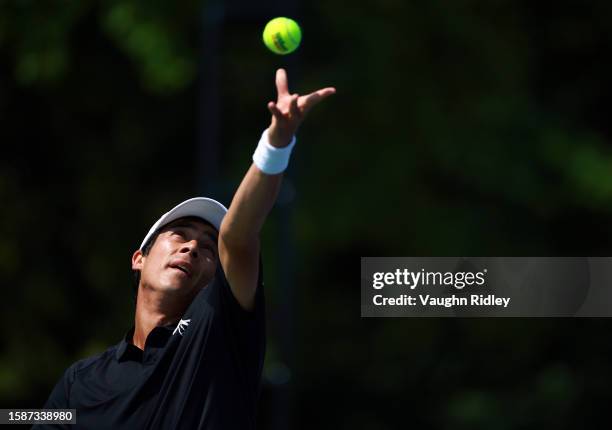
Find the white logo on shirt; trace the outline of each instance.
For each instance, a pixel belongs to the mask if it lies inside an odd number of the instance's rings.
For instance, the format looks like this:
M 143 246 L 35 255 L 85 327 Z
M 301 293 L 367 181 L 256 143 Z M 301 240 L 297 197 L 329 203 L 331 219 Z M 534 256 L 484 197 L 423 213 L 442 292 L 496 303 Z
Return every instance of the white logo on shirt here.
M 185 320 L 181 319 L 172 334 L 176 334 L 177 332 L 182 336 L 184 332 L 186 327 L 188 326 L 191 319 L 189 319 Z

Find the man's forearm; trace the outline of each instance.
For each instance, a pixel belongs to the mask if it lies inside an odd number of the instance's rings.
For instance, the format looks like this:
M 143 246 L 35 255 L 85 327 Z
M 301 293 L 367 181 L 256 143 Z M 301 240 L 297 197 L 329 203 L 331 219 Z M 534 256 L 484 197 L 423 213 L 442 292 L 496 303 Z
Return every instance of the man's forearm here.
M 265 220 L 276 200 L 282 180 L 282 173 L 273 174 L 278 171 L 276 163 L 272 163 L 274 168 L 270 169 L 271 165 L 266 165 L 266 158 L 280 160 L 279 153 L 265 156 L 260 158 L 256 152 L 254 160 L 257 165 L 252 164 L 235 194 L 221 227 L 220 235 L 225 244 L 235 249 L 252 249 L 258 246 L 259 235 Z M 265 137 L 272 148 L 280 149 L 284 148 L 288 151 L 280 153 L 287 157 L 290 153 L 294 136 L 306 113 L 315 105 L 327 97 L 335 93 L 335 88 L 331 87 L 324 88 L 303 96 L 289 93 L 285 69 L 279 69 L 276 74 L 277 102 L 268 102 L 268 108 L 272 115 L 270 125 L 266 132 Z M 289 158 L 285 158 L 279 169 L 284 169 Z M 260 168 L 272 174 L 265 174 Z
M 256 166 L 252 164 L 244 177 L 233 198 L 231 204 L 222 224 L 220 233 L 226 245 L 239 247 L 246 246 L 257 242 L 264 223 L 276 200 L 282 181 L 283 174 L 269 175 L 264 173 Z
M 259 236 L 266 218 L 275 202 L 282 182 L 282 173 L 274 174 L 263 173 L 270 172 L 265 163 L 261 166 L 254 156 L 254 162 L 250 167 L 237 190 L 222 223 L 219 234 L 219 257 L 234 296 L 243 309 L 250 311 L 254 309 L 255 299 L 259 276 L 260 241 Z

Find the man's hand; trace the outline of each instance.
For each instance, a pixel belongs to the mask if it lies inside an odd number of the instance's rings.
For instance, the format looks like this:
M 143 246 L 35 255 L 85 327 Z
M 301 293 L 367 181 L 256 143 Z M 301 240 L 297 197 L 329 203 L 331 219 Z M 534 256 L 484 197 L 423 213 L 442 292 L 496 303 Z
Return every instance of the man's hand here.
M 272 115 L 271 123 L 268 129 L 268 138 L 271 145 L 277 147 L 284 147 L 288 145 L 295 134 L 299 126 L 310 109 L 324 99 L 336 92 L 335 88 L 331 87 L 327 87 L 302 96 L 295 94 L 289 94 L 287 76 L 285 69 L 277 69 L 276 76 L 277 102 L 268 102 L 268 108 Z

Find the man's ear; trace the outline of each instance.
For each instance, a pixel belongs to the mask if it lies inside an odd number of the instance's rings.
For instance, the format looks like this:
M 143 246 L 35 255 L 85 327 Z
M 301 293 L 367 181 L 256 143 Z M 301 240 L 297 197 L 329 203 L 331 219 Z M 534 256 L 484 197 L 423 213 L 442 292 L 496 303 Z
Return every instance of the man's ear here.
M 136 250 L 138 251 L 135 251 L 132 257 L 132 269 L 135 270 L 142 270 L 143 261 L 144 255 L 143 255 L 141 250 Z

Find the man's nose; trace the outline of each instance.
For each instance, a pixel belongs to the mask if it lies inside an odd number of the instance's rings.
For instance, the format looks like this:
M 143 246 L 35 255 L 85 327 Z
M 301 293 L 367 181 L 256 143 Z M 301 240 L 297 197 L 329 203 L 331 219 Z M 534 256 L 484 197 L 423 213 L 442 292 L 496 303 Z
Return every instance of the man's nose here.
M 198 253 L 198 244 L 197 242 L 194 238 L 193 240 L 186 242 L 181 249 L 181 253 L 187 253 L 191 254 L 194 258 L 197 258 L 199 254 Z

